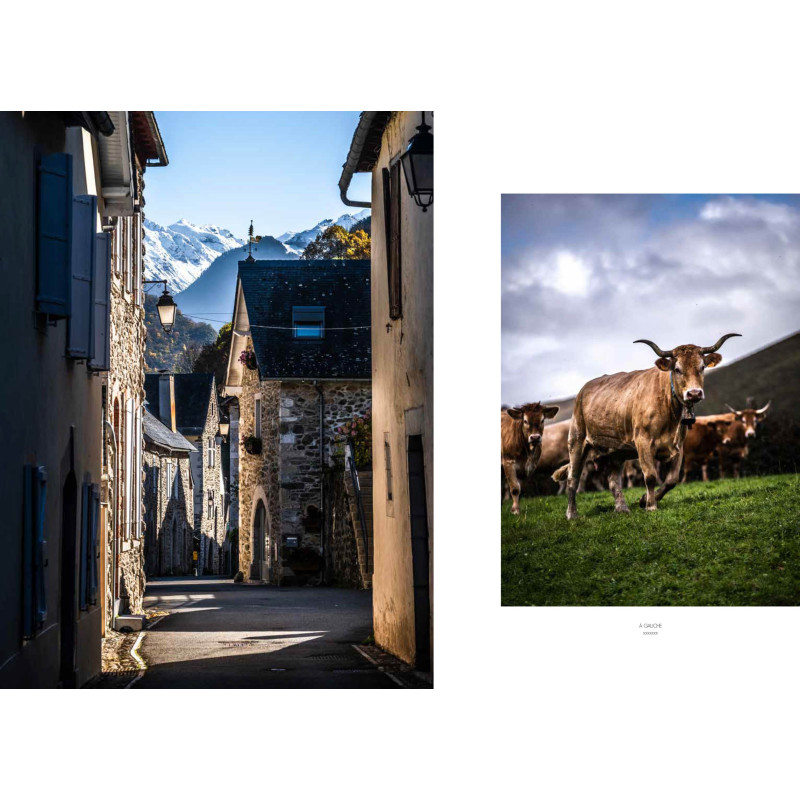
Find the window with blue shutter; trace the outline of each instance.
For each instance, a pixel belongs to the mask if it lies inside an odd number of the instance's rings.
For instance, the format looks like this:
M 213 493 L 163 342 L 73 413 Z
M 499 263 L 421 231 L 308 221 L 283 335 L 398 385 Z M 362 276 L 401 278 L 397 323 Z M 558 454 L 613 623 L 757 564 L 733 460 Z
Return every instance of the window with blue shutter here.
M 99 507 L 100 492 L 97 485 L 85 482 L 82 488 L 82 502 L 79 589 L 80 606 L 81 610 L 87 610 L 89 605 L 97 605 L 97 588 L 98 578 L 97 561 L 99 557 L 98 541 Z
M 316 339 L 324 338 L 325 320 L 325 307 L 294 306 L 292 312 L 292 322 L 295 338 Z
M 47 314 L 54 319 L 68 318 L 71 312 L 72 273 L 71 269 L 72 247 L 72 156 L 63 152 L 42 157 L 38 165 L 37 176 L 37 274 L 36 311 Z
M 39 466 L 25 465 L 24 470 L 24 486 L 23 491 L 24 513 L 23 566 L 23 634 L 24 638 L 31 638 L 43 627 L 47 614 L 45 572 L 47 566 L 46 541 L 44 537 L 44 527 L 47 477 L 45 469 Z
M 93 336 L 94 340 L 93 355 L 89 362 L 90 369 L 97 371 L 108 371 L 110 367 L 110 299 L 111 267 L 111 237 L 109 233 L 100 233 L 96 235 L 93 285 L 94 303 Z
M 93 280 L 95 268 L 97 203 L 96 196 L 86 195 L 73 198 L 72 249 L 72 295 L 67 348 L 67 352 L 70 357 L 80 359 L 92 359 L 94 350 L 93 329 L 94 303 Z

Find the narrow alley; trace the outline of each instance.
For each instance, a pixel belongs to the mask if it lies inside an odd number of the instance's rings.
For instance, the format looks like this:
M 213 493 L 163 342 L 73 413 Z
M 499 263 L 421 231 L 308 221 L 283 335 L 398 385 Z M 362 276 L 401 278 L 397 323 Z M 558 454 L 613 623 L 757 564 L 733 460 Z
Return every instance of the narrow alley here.
M 339 589 L 283 588 L 265 585 L 237 585 L 231 580 L 212 578 L 153 579 L 148 585 L 144 606 L 151 619 L 136 650 L 148 669 L 97 688 L 161 689 L 166 688 L 407 688 L 419 682 L 410 673 L 402 674 L 400 662 L 383 672 L 353 646 L 363 646 L 372 628 L 370 592 Z M 168 612 L 161 616 L 153 616 L 153 612 Z

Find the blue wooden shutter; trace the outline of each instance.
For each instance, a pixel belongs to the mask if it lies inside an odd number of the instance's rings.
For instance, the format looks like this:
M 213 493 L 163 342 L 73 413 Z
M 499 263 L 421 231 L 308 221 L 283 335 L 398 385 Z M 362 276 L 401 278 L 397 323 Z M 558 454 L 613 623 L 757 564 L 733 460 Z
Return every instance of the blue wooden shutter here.
M 92 484 L 91 490 L 89 544 L 88 565 L 87 563 L 88 602 L 92 605 L 97 605 L 98 570 L 99 548 L 99 541 L 100 493 L 98 484 Z
M 44 528 L 47 474 L 43 467 L 26 465 L 24 469 L 24 493 L 23 586 L 23 636 L 30 639 L 43 625 L 47 616 L 45 570 L 47 564 Z
M 94 295 L 94 309 L 93 332 L 94 341 L 93 356 L 89 363 L 90 368 L 97 371 L 108 371 L 110 367 L 110 298 L 111 238 L 109 233 L 98 233 L 96 237 L 93 289 Z
M 79 572 L 79 605 L 81 610 L 86 610 L 88 606 L 87 566 L 88 562 L 89 540 L 90 493 L 91 487 L 89 483 L 84 482 L 82 486 L 81 499 L 81 514 Z
M 86 359 L 93 357 L 94 342 L 92 334 L 94 310 L 93 276 L 95 269 L 95 259 L 97 200 L 96 196 L 86 195 L 73 198 L 72 259 L 72 301 L 67 348 L 68 355 L 73 358 Z
M 42 157 L 38 165 L 37 206 L 37 279 L 36 310 L 57 319 L 70 317 L 71 308 L 72 209 L 72 156 L 63 152 Z

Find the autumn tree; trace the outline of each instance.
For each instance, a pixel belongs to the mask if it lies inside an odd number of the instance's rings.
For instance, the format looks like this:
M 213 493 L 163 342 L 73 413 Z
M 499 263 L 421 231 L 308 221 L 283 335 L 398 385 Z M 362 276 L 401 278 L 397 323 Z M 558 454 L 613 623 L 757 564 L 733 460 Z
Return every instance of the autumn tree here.
M 307 260 L 322 259 L 370 259 L 370 235 L 363 230 L 346 231 L 342 226 L 334 225 L 329 227 L 313 241 L 309 243 L 300 257 Z
M 214 373 L 216 380 L 216 384 L 219 390 L 224 386 L 229 353 L 232 335 L 232 323 L 227 323 L 220 328 L 216 341 L 203 347 L 195 359 L 191 370 L 196 373 Z

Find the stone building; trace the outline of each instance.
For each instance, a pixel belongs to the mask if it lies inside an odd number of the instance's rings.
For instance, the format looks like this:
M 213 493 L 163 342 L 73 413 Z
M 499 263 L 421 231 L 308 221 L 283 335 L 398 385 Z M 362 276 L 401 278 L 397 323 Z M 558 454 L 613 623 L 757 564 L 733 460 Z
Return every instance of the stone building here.
M 107 604 L 103 577 L 112 571 L 112 499 L 109 503 L 109 452 L 103 445 L 110 393 L 111 333 L 119 328 L 112 299 L 112 219 L 135 219 L 141 186 L 134 190 L 134 177 L 150 157 L 145 132 L 156 128 L 152 112 L 5 112 L 0 112 L 0 263 L 5 301 L 0 321 L 3 340 L 14 344 L 6 349 L 0 405 L 4 412 L 6 455 L 0 466 L 0 496 L 5 511 L 0 529 L 0 601 L 5 619 L 0 629 L 0 687 L 79 687 L 99 672 Z
M 141 626 L 145 577 L 142 507 L 143 472 L 142 467 L 143 441 L 142 427 L 144 394 L 145 311 L 142 287 L 144 247 L 143 243 L 144 173 L 148 166 L 165 166 L 168 161 L 153 112 L 110 112 L 116 131 L 102 143 L 99 152 L 100 164 L 108 167 L 112 180 L 103 188 L 104 200 L 103 228 L 111 233 L 111 281 L 110 294 L 111 322 L 109 347 L 110 369 L 107 376 L 105 414 L 111 430 L 107 431 L 103 483 L 103 500 L 109 511 L 109 529 L 105 577 L 106 624 L 117 628 Z
M 318 261 L 240 262 L 225 394 L 238 397 L 239 459 L 239 568 L 246 579 L 278 583 L 292 581 L 298 568 L 299 554 L 316 554 L 320 569 L 325 560 L 323 473 L 330 462 L 337 427 L 370 409 L 369 261 L 322 260 Z
M 219 432 L 219 406 L 214 375 L 210 373 L 180 373 L 176 374 L 147 374 L 144 387 L 150 408 L 161 408 L 160 403 L 166 403 L 160 420 L 169 419 L 167 408 L 172 404 L 175 410 L 176 430 L 196 448 L 190 455 L 191 476 L 194 492 L 194 535 L 198 553 L 197 566 L 198 574 L 220 574 L 224 563 L 223 550 L 226 545 L 225 516 L 225 491 L 222 472 L 221 439 Z
M 184 575 L 193 572 L 194 494 L 190 456 L 197 449 L 176 430 L 173 404 L 172 413 L 168 418 L 169 426 L 160 421 L 145 408 L 143 420 L 143 429 L 145 444 L 144 460 L 145 480 L 144 488 L 145 522 L 145 564 L 147 576 Z
M 423 112 L 362 112 L 338 185 L 345 203 L 372 209 L 372 248 L 371 252 L 372 300 L 373 507 L 374 541 L 373 608 L 375 640 L 379 645 L 421 669 L 428 669 L 432 661 L 433 614 L 433 205 L 424 210 L 411 197 L 400 159 L 420 125 Z M 356 171 L 372 173 L 372 201 L 360 202 L 347 199 L 351 178 Z M 425 112 L 427 122 L 433 125 L 432 112 Z

